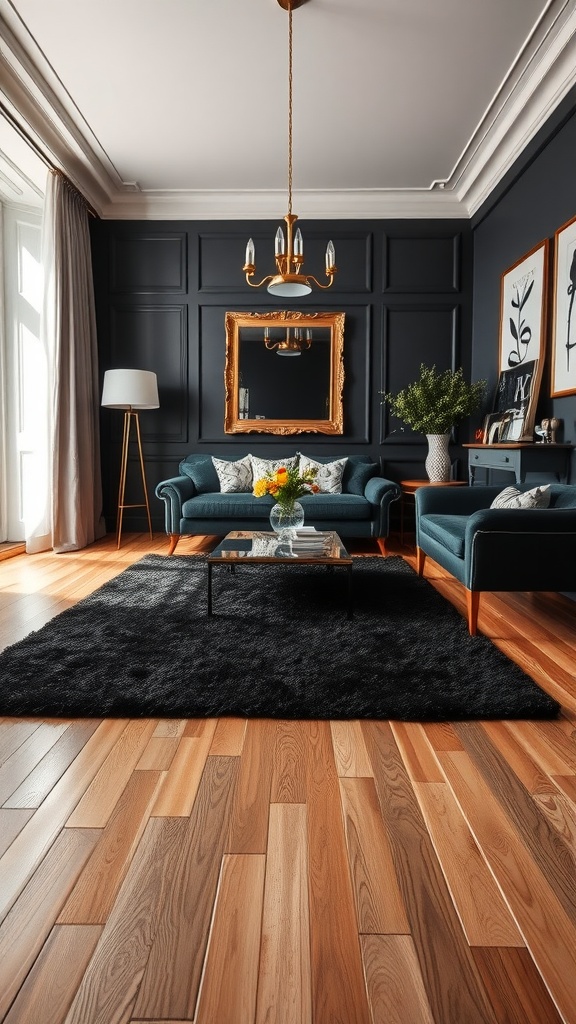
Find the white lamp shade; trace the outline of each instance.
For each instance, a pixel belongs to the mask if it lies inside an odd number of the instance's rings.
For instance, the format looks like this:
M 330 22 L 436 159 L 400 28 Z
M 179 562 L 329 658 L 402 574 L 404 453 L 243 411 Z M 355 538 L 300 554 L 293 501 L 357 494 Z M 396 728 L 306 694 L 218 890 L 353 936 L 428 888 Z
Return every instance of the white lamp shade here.
M 101 404 L 105 407 L 121 409 L 134 409 L 138 410 L 159 408 L 159 400 L 156 374 L 151 371 L 132 369 L 113 369 L 105 371 Z

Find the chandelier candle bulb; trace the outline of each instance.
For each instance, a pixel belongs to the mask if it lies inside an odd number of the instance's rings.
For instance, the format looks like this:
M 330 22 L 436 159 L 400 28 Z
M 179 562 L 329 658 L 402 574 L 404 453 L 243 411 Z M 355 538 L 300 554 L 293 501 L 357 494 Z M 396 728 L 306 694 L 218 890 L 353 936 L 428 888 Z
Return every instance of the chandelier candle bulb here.
M 278 227 L 275 237 L 275 256 L 282 255 L 285 253 L 285 240 L 283 232 L 281 227 Z
M 298 228 L 295 235 L 294 244 L 294 255 L 298 257 L 303 257 L 303 238 L 300 229 Z
M 326 267 L 327 273 L 335 267 L 335 248 L 331 239 L 327 244 L 326 253 Z
M 252 238 L 250 238 L 247 244 L 245 257 L 246 261 L 246 265 L 254 265 L 255 261 L 255 246 Z

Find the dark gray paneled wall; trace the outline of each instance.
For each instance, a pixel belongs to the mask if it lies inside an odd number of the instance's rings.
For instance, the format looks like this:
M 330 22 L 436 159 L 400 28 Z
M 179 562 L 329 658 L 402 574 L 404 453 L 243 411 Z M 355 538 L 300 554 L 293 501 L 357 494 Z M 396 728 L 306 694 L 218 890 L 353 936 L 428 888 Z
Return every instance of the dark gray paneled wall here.
M 490 381 L 492 394 L 497 379 L 501 274 L 544 238 L 551 238 L 550 285 L 553 277 L 553 235 L 558 228 L 576 214 L 575 158 L 576 152 L 576 89 L 572 91 L 553 119 L 543 128 L 526 153 L 509 173 L 497 196 L 493 195 L 473 220 L 474 248 L 474 302 L 472 366 L 474 378 L 485 377 Z M 559 439 L 576 442 L 576 396 L 550 399 L 550 368 L 548 359 L 544 370 L 537 417 L 555 415 L 563 420 L 564 430 Z M 576 461 L 573 457 L 571 480 L 576 479 Z M 552 294 L 548 306 L 548 320 L 551 327 Z M 548 335 L 548 352 L 551 339 Z
M 462 366 L 469 374 L 471 357 L 472 278 L 471 229 L 468 221 L 341 221 L 303 222 L 307 269 L 322 279 L 326 239 L 333 237 L 339 270 L 334 288 L 286 305 L 291 309 L 345 312 L 344 364 L 346 377 L 344 391 L 345 433 L 342 437 L 302 434 L 287 439 L 263 434 L 227 436 L 224 432 L 225 311 L 264 311 L 284 308 L 266 290 L 249 288 L 241 272 L 248 235 L 256 241 L 258 272 L 271 273 L 276 222 L 129 222 L 99 221 L 92 224 L 93 252 L 101 377 L 107 368 L 132 367 L 154 370 L 158 376 L 161 408 L 140 414 L 154 527 L 161 528 L 163 508 L 153 494 L 157 481 L 177 474 L 179 461 L 189 452 L 204 451 L 219 456 L 250 451 L 263 455 L 282 455 L 301 449 L 311 454 L 365 453 L 382 462 L 384 473 L 395 479 L 424 476 L 425 441 L 388 415 L 381 405 L 380 391 L 397 391 L 415 379 L 421 362 L 441 368 Z M 115 517 L 122 423 L 122 413 L 102 410 L 102 459 L 106 517 L 111 528 Z M 127 501 L 140 501 L 134 451 L 130 461 Z M 125 514 L 126 529 L 145 527 L 141 509 Z M 462 428 L 461 440 L 469 440 L 469 428 Z M 457 467 L 462 449 L 454 448 Z

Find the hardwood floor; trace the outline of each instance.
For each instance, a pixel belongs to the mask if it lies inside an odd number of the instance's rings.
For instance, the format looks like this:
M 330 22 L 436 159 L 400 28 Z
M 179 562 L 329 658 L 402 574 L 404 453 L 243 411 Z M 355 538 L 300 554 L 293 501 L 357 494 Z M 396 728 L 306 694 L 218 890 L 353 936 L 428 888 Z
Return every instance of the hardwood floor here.
M 557 595 L 483 595 L 479 628 L 563 705 L 558 721 L 440 723 L 205 720 L 78 720 L 0 719 L 0 1022 L 16 1024 L 365 1024 L 576 1024 L 576 605 Z M 77 554 L 16 556 L 0 563 L 1 649 L 88 594 L 148 551 L 167 553 L 165 536 L 126 535 L 120 552 L 111 537 Z M 463 589 L 429 560 L 426 575 L 464 614 Z M 179 544 L 178 555 L 194 549 L 191 540 Z

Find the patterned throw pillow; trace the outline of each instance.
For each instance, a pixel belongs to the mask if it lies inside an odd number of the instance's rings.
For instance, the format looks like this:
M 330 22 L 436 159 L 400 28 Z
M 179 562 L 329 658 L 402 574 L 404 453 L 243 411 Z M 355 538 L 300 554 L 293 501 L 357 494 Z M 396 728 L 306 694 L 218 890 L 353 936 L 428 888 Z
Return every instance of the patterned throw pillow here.
M 251 460 L 253 479 L 254 482 L 266 476 L 267 473 L 273 473 L 279 468 L 283 466 L 287 469 L 294 467 L 297 463 L 298 455 L 284 459 L 268 460 L 249 455 Z
M 220 485 L 220 489 L 222 493 L 227 493 L 248 492 L 252 490 L 252 464 L 249 454 L 245 457 L 236 461 L 225 461 L 212 457 L 212 461 L 217 473 Z
M 498 494 L 491 504 L 490 508 L 509 509 L 544 509 L 549 507 L 551 498 L 550 489 L 550 485 L 545 485 L 523 492 L 512 486 L 506 488 Z
M 308 468 L 316 468 L 318 471 L 315 481 L 322 493 L 342 493 L 342 478 L 345 466 L 348 460 L 347 457 L 327 463 L 321 463 L 309 458 L 299 452 L 300 462 L 300 471 L 302 472 Z

